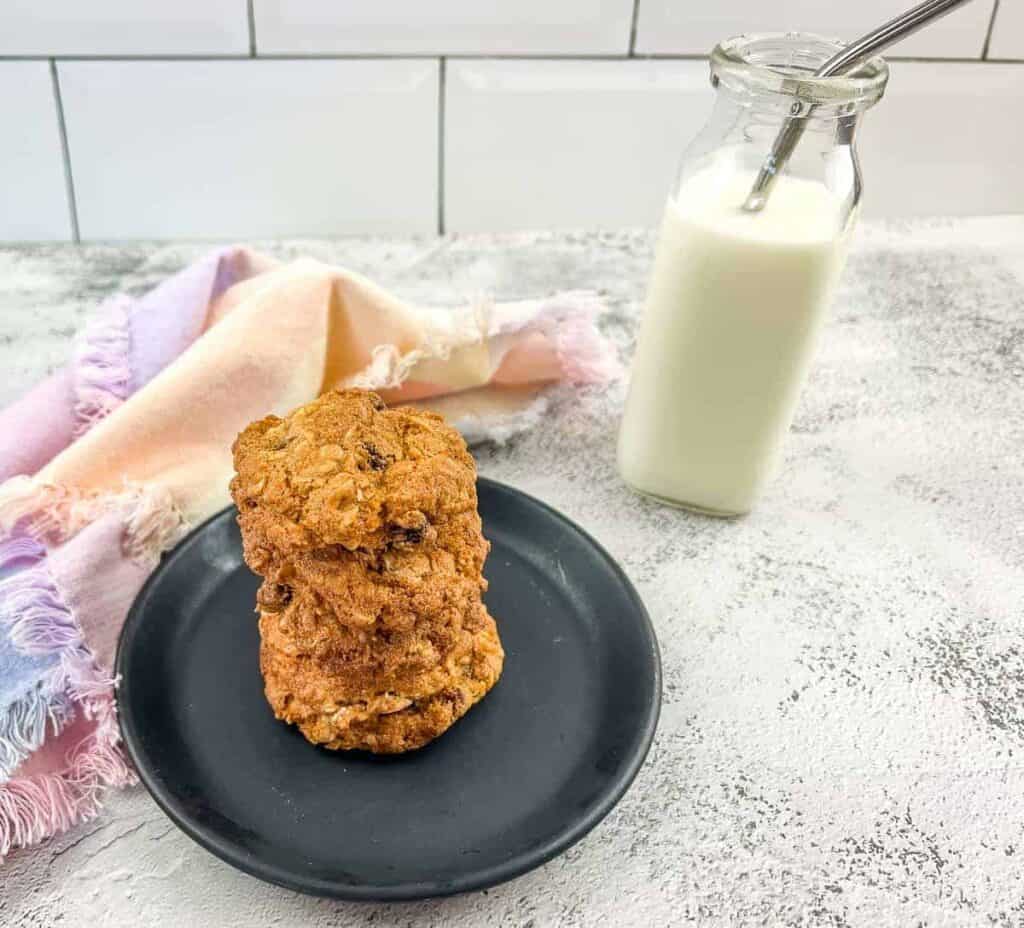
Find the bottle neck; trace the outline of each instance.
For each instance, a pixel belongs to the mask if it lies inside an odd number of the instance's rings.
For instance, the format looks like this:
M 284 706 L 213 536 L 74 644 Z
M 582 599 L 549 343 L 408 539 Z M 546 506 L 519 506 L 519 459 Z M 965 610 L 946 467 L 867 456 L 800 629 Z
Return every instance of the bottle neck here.
M 740 143 L 769 152 L 776 137 L 788 119 L 793 118 L 798 109 L 796 100 L 788 107 L 779 106 L 775 98 L 760 98 L 736 95 L 720 87 L 715 102 L 708 129 L 718 136 L 719 144 Z M 854 145 L 862 111 L 839 113 L 812 107 L 804 109 L 802 114 L 795 117 L 801 120 L 802 131 L 799 144 L 804 153 L 815 152 L 819 155 L 839 147 L 849 147 Z
M 809 34 L 788 33 L 741 36 L 721 42 L 711 53 L 711 77 L 713 86 L 758 110 L 778 112 L 783 116 L 812 114 L 817 119 L 835 119 L 864 112 L 880 99 L 887 83 L 888 69 L 882 59 L 874 58 L 857 66 L 851 73 L 830 77 L 818 77 L 815 72 L 842 47 L 842 43 Z
M 769 155 L 786 117 L 776 106 L 760 107 L 748 98 L 737 99 L 733 95 L 720 90 L 708 123 L 685 152 L 675 187 L 677 194 L 694 176 L 710 177 L 741 176 L 750 188 Z M 784 168 L 782 178 L 811 183 L 826 188 L 841 206 L 839 219 L 843 225 L 854 212 L 861 195 L 861 176 L 854 143 L 859 114 L 853 113 L 840 117 L 819 118 L 813 113 L 806 118 L 804 129 Z

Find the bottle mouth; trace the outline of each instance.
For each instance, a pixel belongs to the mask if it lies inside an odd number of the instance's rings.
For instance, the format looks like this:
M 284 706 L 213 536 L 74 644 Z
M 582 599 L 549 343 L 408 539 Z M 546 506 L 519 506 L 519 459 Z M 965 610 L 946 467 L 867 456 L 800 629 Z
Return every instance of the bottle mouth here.
M 740 98 L 747 97 L 751 105 L 757 103 L 789 110 L 795 100 L 806 105 L 799 108 L 805 111 L 811 107 L 815 118 L 836 118 L 865 110 L 878 101 L 884 93 L 889 74 L 888 66 L 881 57 L 874 57 L 862 63 L 846 74 L 829 77 L 816 77 L 815 72 L 846 45 L 842 41 L 806 33 L 765 33 L 741 35 L 724 40 L 713 49 L 710 59 L 712 85 L 724 87 Z

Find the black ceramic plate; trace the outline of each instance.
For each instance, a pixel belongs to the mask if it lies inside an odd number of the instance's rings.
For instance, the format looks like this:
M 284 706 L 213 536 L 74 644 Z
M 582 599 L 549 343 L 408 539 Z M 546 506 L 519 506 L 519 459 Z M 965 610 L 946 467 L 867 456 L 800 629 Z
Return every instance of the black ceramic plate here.
M 116 666 L 122 678 L 119 701 L 124 741 L 145 785 L 172 820 L 206 849 L 249 874 L 300 891 L 354 900 L 400 900 L 442 895 L 486 887 L 529 871 L 574 844 L 605 816 L 627 789 L 644 760 L 656 726 L 660 702 L 660 664 L 655 636 L 641 601 L 620 568 L 586 533 L 548 506 L 511 488 L 481 479 L 478 494 L 485 533 L 493 545 L 484 571 L 491 584 L 485 601 L 496 618 L 507 655 L 502 678 L 490 694 L 441 738 L 419 751 L 391 758 L 312 747 L 295 729 L 275 720 L 262 694 L 254 597 L 259 580 L 244 566 L 233 508 L 212 517 L 170 553 L 139 594 L 122 632 Z

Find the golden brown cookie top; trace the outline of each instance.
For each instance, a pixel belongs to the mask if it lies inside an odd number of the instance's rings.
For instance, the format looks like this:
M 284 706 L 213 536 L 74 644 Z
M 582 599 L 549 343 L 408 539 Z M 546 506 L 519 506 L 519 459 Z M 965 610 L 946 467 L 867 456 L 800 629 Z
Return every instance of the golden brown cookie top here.
M 280 418 L 272 415 L 249 425 L 236 439 L 233 448 L 236 475 L 230 486 L 245 536 L 285 555 L 337 544 L 349 550 L 373 550 L 419 539 L 432 523 L 476 507 L 475 465 L 460 434 L 438 415 L 406 407 L 388 409 L 375 393 L 359 390 L 332 391 Z

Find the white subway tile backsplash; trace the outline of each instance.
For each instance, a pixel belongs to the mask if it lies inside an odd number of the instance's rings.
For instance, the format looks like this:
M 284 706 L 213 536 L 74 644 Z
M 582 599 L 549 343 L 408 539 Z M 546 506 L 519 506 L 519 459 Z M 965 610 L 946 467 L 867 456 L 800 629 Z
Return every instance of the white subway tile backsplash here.
M 871 216 L 959 215 L 1024 212 L 1024 176 L 1019 155 L 1024 148 L 1024 121 L 1019 118 L 1024 91 L 1024 66 L 1011 64 L 895 62 L 891 65 L 892 73 L 886 96 L 866 117 L 859 142 L 865 179 L 865 214 Z
M 49 63 L 29 61 L 25 62 L 0 62 L 0 124 L 3 128 L 3 143 L 0 147 L 0 241 L 69 240 L 72 234 L 55 100 Z
M 803 31 L 851 40 L 900 13 L 911 4 L 903 0 L 860 0 L 856 2 L 823 2 L 819 0 L 778 0 L 770 3 L 758 0 L 639 0 L 636 48 L 637 54 L 704 54 L 723 38 L 741 33 Z M 891 52 L 901 56 L 980 57 L 995 0 L 974 0 L 903 42 Z M 1022 0 L 1004 0 L 1004 5 L 1020 5 Z
M 434 61 L 273 61 L 71 62 L 59 64 L 82 238 L 86 239 L 129 238 L 325 236 L 361 232 L 434 232 L 437 220 L 438 64 Z
M 628 51 L 633 0 L 432 0 L 375 0 L 371 3 L 330 0 L 254 0 L 257 46 L 259 53 L 442 54 L 620 54 Z
M 0 0 L 0 56 L 57 58 L 76 202 L 69 201 L 57 101 L 49 61 L 0 61 L 0 241 L 71 239 L 75 213 L 84 239 L 322 236 L 361 232 L 433 233 L 442 214 L 451 232 L 655 224 L 682 148 L 704 121 L 714 99 L 705 62 L 671 57 L 704 54 L 719 38 L 739 32 L 801 30 L 851 37 L 899 11 L 897 0 L 863 0 L 855 5 L 808 0 L 719 0 L 711 4 L 686 0 L 375 0 L 372 4 L 329 0 L 176 0 L 172 5 L 120 0 Z M 1024 65 L 998 61 L 1024 58 L 1024 0 L 1001 0 L 992 24 L 987 63 L 940 59 L 980 58 L 997 0 L 975 0 L 898 47 L 899 60 L 886 97 L 866 118 L 861 140 L 868 217 L 1024 211 L 1024 188 L 1017 155 L 1024 146 L 1024 122 L 1015 118 L 1024 99 Z M 257 58 L 249 60 L 249 9 L 254 17 Z M 633 12 L 637 13 L 636 57 L 628 57 Z M 446 83 L 439 55 L 448 55 Z
M 616 61 L 489 61 L 449 61 L 447 75 L 445 178 L 446 226 L 453 231 L 495 231 L 544 227 L 654 225 L 657 221 L 683 146 L 703 123 L 712 101 L 707 65 L 702 62 Z
M 5 0 L 0 5 L 0 55 L 79 55 L 83 56 L 180 54 L 190 55 L 246 54 L 249 47 L 246 0 L 175 0 L 170 4 L 143 0 Z
M 537 228 L 654 225 L 684 144 L 701 127 L 713 97 L 704 62 L 646 61 L 456 61 L 448 64 L 446 125 L 445 204 L 447 227 L 452 231 L 498 231 Z M 865 177 L 865 214 L 877 217 L 1024 212 L 1024 176 L 1019 169 L 1019 153 L 1024 147 L 1024 122 L 1013 117 L 1024 97 L 1024 65 L 895 62 L 887 97 L 866 117 L 860 143 Z
M 996 15 L 989 52 L 989 58 L 1018 59 L 1024 60 L 1024 2 L 1020 0 L 1003 0 Z

